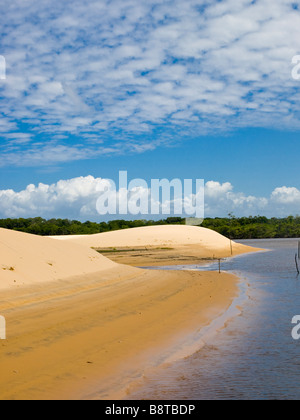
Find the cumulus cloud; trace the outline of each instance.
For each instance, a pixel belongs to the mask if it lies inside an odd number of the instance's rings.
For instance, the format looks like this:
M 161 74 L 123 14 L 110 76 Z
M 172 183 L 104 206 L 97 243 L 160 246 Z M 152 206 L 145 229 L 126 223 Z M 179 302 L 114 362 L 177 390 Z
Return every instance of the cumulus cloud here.
M 0 82 L 0 134 L 2 138 L 1 152 L 6 163 L 14 165 L 52 163 L 55 159 L 70 160 L 87 159 L 98 154 L 145 150 L 145 144 L 161 145 L 153 130 L 159 126 L 165 142 L 176 141 L 176 136 L 206 134 L 216 130 L 229 130 L 241 127 L 273 127 L 299 129 L 299 102 L 298 84 L 291 76 L 291 58 L 299 52 L 300 23 L 299 0 L 277 0 L 202 1 L 190 0 L 96 0 L 34 1 L 11 0 L 10 5 L 2 10 L 1 54 L 6 58 L 7 79 Z M 41 135 L 46 143 L 51 142 L 53 148 L 68 147 L 68 153 L 54 154 L 42 146 L 43 159 L 37 160 L 36 156 L 41 148 Z M 136 133 L 146 135 L 134 137 Z
M 293 187 L 287 187 L 285 186 L 280 188 L 276 188 L 272 193 L 272 197 L 273 202 L 281 204 L 300 204 L 300 192 L 297 188 Z
M 150 210 L 147 218 L 158 218 L 173 215 L 172 211 L 178 207 L 179 199 L 183 198 L 187 209 L 193 210 L 196 191 L 186 193 L 185 189 L 186 196 L 169 197 L 163 201 L 151 193 L 151 186 L 141 181 L 129 184 L 128 187 L 118 190 L 112 181 L 91 176 L 62 180 L 54 184 L 28 185 L 24 191 L 0 190 L 0 217 L 5 218 L 10 217 L 14 218 L 23 217 L 66 218 L 84 220 L 100 220 L 115 219 L 120 217 L 129 219 L 138 218 L 139 209 L 144 207 L 137 200 L 149 200 L 149 208 L 159 209 L 161 215 L 152 215 Z M 214 181 L 207 181 L 205 185 L 205 217 L 223 217 L 232 212 L 237 216 L 261 215 L 282 217 L 299 214 L 300 204 L 300 191 L 293 187 L 283 187 L 277 188 L 267 197 L 260 197 L 250 196 L 234 190 L 234 186 L 230 182 L 221 183 Z M 120 203 L 124 204 L 125 200 L 129 200 L 131 213 L 126 216 L 117 213 L 105 218 L 99 214 L 99 197 L 105 193 L 107 201 L 113 204 L 116 199 L 118 211 Z M 171 214 L 166 214 L 166 209 L 171 209 Z M 104 199 L 100 204 L 104 204 Z
M 90 175 L 86 177 L 80 177 L 68 180 L 61 180 L 54 184 L 50 185 L 41 183 L 37 186 L 30 184 L 25 190 L 18 192 L 11 190 L 4 190 L 0 191 L 0 212 L 3 217 L 35 217 L 40 215 L 46 217 L 58 217 L 81 218 L 87 215 L 95 215 L 96 203 L 100 191 L 109 186 L 109 182 L 104 179 L 96 179 Z
M 205 210 L 206 216 L 223 216 L 232 212 L 238 216 L 245 216 L 261 214 L 266 214 L 278 215 L 277 209 L 274 209 L 273 214 L 270 211 L 270 199 L 262 197 L 248 196 L 241 192 L 235 192 L 232 184 L 228 182 L 222 184 L 218 182 L 210 181 L 206 183 L 205 190 Z M 289 211 L 288 207 L 286 210 Z

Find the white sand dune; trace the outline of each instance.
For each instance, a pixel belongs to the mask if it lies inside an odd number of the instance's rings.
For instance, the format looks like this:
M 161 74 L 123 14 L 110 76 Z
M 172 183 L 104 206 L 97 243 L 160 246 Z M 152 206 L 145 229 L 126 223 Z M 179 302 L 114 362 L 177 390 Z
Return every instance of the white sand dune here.
M 87 274 L 112 268 L 116 266 L 116 264 L 91 249 L 69 242 L 57 241 L 52 239 L 4 229 L 0 229 L 0 289 L 4 289 L 14 285 L 21 285 L 26 284 L 31 285 L 35 283 L 57 280 L 79 275 Z
M 98 248 L 128 247 L 165 246 L 199 245 L 204 248 L 219 250 L 224 248 L 228 248 L 229 243 L 229 239 L 212 230 L 200 227 L 181 225 L 163 225 L 159 226 L 155 226 L 143 227 L 114 231 L 91 235 L 66 236 L 54 237 L 54 238 L 91 247 Z

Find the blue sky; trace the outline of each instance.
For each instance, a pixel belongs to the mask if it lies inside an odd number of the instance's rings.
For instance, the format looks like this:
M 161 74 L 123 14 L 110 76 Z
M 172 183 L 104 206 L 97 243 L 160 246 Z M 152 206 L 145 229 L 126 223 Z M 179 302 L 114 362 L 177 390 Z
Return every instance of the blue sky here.
M 300 213 L 299 149 L 300 115 L 300 81 L 292 78 L 292 58 L 300 52 L 300 1 L 267 0 L 253 1 L 136 0 L 60 1 L 12 0 L 1 15 L 0 54 L 6 59 L 6 80 L 0 80 L 0 217 L 69 217 L 99 220 L 94 208 L 98 183 L 105 178 L 117 179 L 119 170 L 127 170 L 130 178 L 194 178 L 203 178 L 206 183 L 206 216 L 225 216 L 229 211 L 239 215 L 262 214 L 280 216 Z

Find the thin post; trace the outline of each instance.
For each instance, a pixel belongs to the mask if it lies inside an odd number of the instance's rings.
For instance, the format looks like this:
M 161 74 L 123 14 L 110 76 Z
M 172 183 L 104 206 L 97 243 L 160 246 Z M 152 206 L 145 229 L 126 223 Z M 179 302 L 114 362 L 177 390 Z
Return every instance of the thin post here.
M 217 260 L 219 261 L 219 275 L 221 272 L 221 259 Z
M 232 241 L 230 238 L 230 243 L 231 255 L 232 257 L 233 253 Z M 300 254 L 300 242 L 299 244 L 299 256 Z
M 297 258 L 297 254 L 295 254 L 295 259 L 296 267 L 298 275 L 300 274 L 298 263 Z

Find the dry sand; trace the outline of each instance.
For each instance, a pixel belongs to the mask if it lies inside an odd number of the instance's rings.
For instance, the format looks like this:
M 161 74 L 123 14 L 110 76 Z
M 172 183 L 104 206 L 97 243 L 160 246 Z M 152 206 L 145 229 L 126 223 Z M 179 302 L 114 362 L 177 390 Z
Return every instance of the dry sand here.
M 112 398 L 124 395 L 124 390 L 147 370 L 162 363 L 176 350 L 185 348 L 187 337 L 192 341 L 198 336 L 200 330 L 226 311 L 238 293 L 238 278 L 225 273 L 215 273 L 144 270 L 114 263 L 89 248 L 67 241 L 60 241 L 0 229 L 1 270 L 0 277 L 0 314 L 5 316 L 7 324 L 7 340 L 0 341 L 0 399 L 73 399 Z
M 53 241 L 53 239 L 31 235 L 25 233 L 7 230 L 0 228 L 0 290 L 15 286 L 26 285 L 32 285 L 38 283 L 67 278 L 76 275 L 82 275 L 112 268 L 116 265 L 108 259 L 90 249 L 76 244 L 59 241 Z
M 230 243 L 228 239 L 216 232 L 207 228 L 183 225 L 159 225 L 155 226 L 141 227 L 114 231 L 91 235 L 59 236 L 54 238 L 92 247 L 97 248 L 124 247 L 166 246 L 196 245 L 200 245 L 205 248 L 209 248 L 217 250 L 229 247 Z

